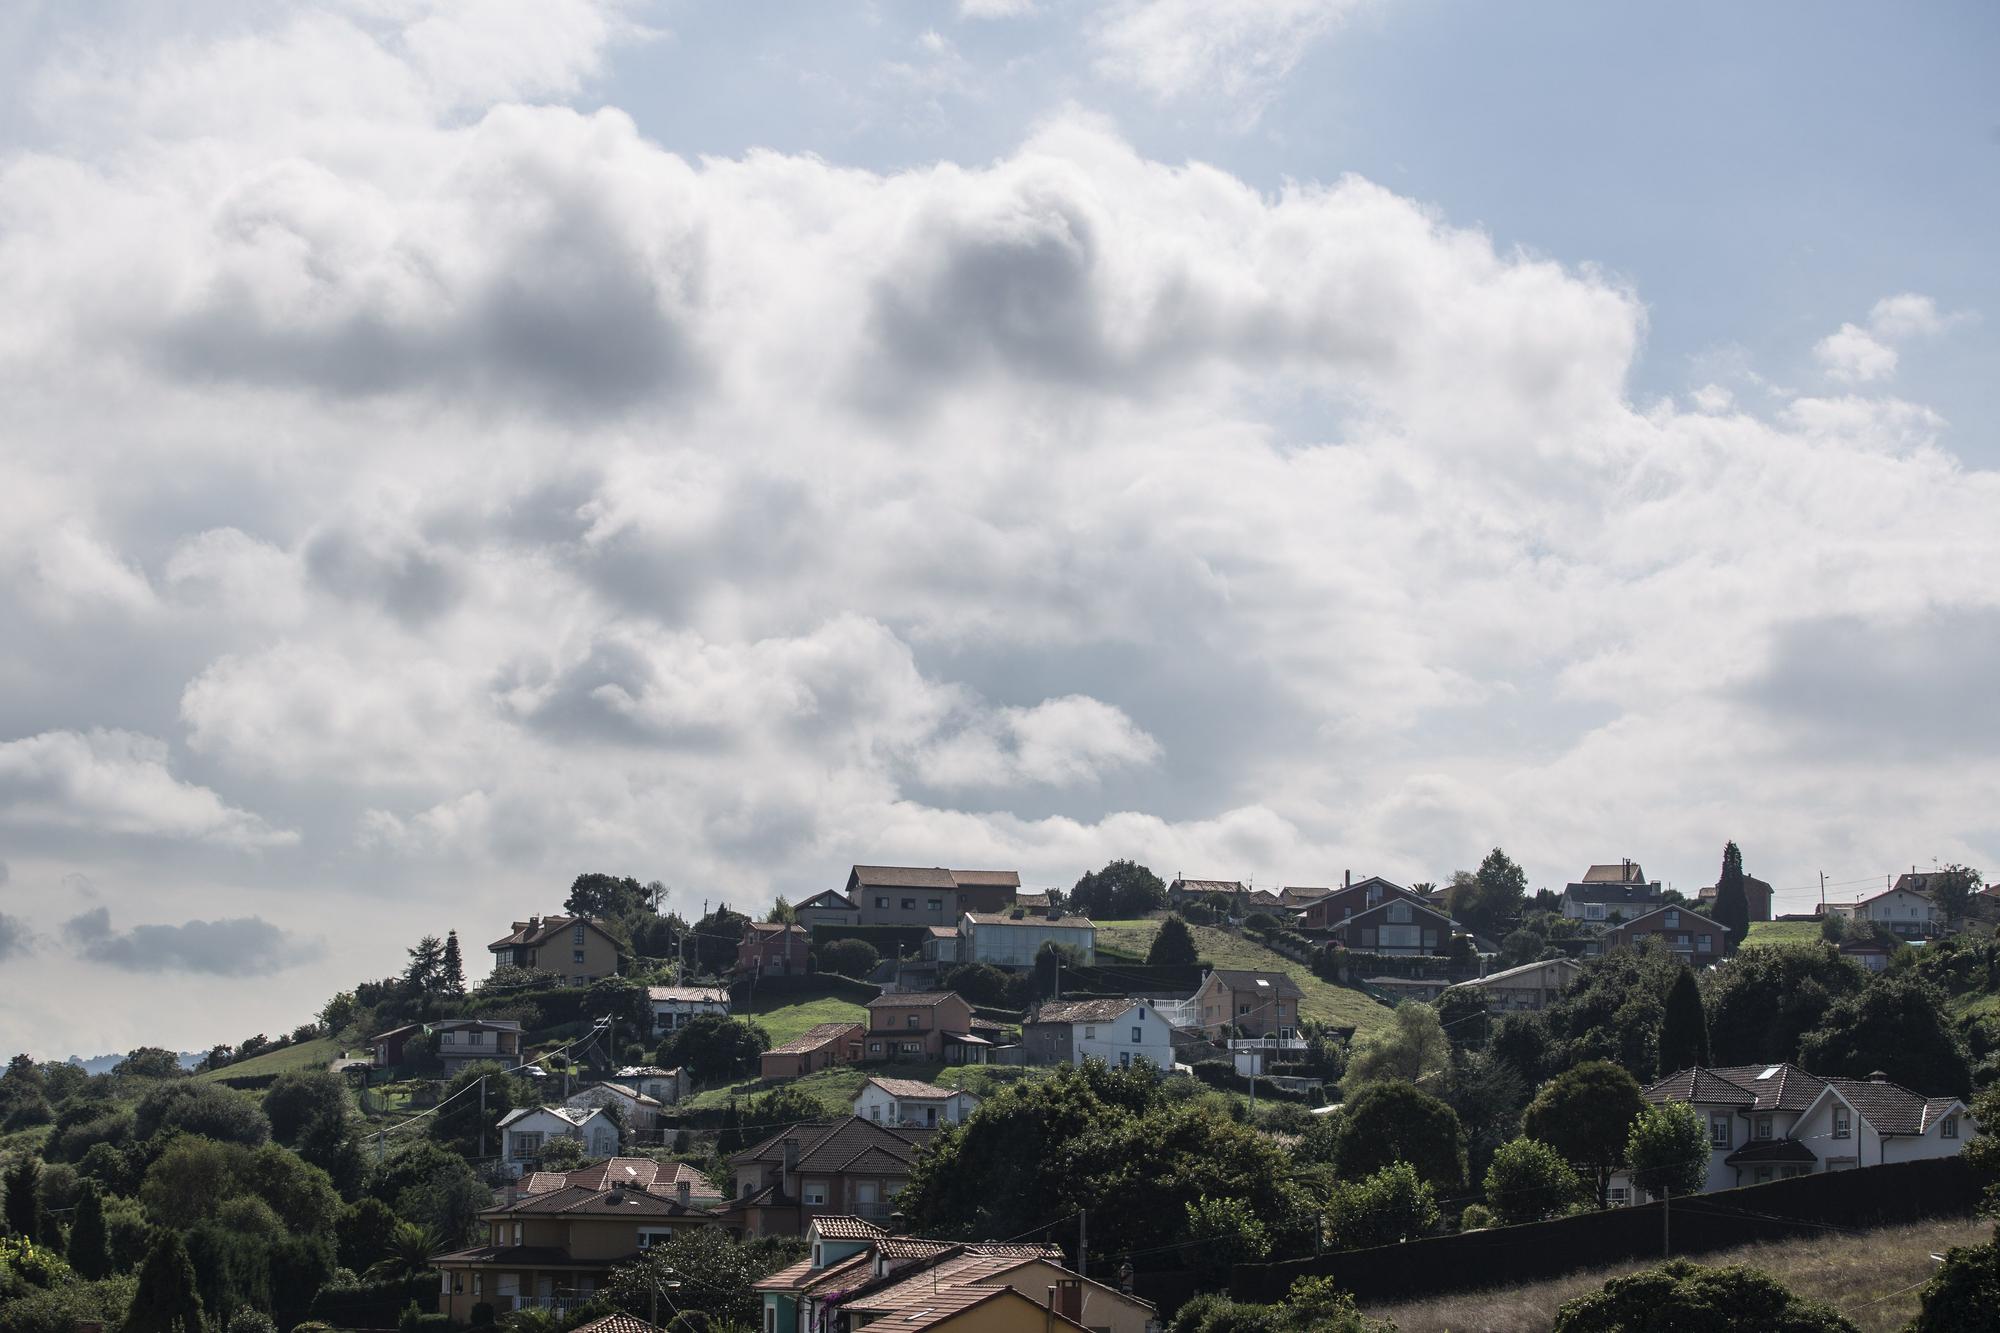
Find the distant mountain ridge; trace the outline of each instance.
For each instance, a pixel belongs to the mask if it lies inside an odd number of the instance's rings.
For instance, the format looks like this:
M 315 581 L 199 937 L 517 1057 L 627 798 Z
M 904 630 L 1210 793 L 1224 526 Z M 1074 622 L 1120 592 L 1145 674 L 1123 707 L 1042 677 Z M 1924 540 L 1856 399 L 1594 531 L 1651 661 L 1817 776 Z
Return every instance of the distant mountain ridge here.
M 82 1068 L 86 1073 L 93 1074 L 108 1073 L 126 1057 L 122 1052 L 86 1058 L 75 1056 L 68 1057 L 66 1063 Z M 183 1070 L 192 1070 L 205 1056 L 206 1052 L 178 1052 L 178 1061 Z

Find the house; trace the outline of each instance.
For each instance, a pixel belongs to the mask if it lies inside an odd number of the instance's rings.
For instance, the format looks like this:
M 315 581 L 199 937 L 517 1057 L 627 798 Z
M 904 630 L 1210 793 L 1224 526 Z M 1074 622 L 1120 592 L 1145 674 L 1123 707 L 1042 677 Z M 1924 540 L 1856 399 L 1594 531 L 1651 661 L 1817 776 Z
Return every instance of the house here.
M 549 916 L 513 922 L 510 934 L 489 944 L 496 966 L 538 969 L 558 974 L 564 985 L 583 985 L 618 972 L 618 945 L 596 922 L 581 916 Z
M 1456 925 L 1448 915 L 1411 895 L 1393 895 L 1330 926 L 1327 932 L 1334 941 L 1354 952 L 1407 955 L 1436 955 L 1450 944 Z
M 1647 1087 L 1642 1093 L 1650 1104 L 1685 1103 L 1697 1110 L 1709 1132 L 1710 1158 L 1704 1192 L 1816 1172 L 1953 1154 L 1978 1131 L 1963 1103 L 1954 1098 L 1927 1098 L 1882 1079 L 1820 1078 L 1790 1063 L 1682 1070 Z M 1613 1176 L 1613 1202 L 1637 1202 L 1625 1176 Z
M 790 923 L 753 922 L 746 924 L 732 972 L 756 976 L 784 976 L 803 975 L 808 971 L 809 933 L 799 925 Z
M 1886 970 L 1897 948 L 1903 946 L 1870 939 L 1843 939 L 1837 947 L 1841 955 L 1858 963 L 1871 972 L 1880 972 Z
M 1255 1037 L 1288 1035 L 1296 1030 L 1303 991 L 1287 972 L 1216 969 L 1207 974 L 1194 997 L 1199 1026 L 1214 1035 L 1233 1027 Z
M 1647 939 L 1656 938 L 1684 961 L 1700 967 L 1724 958 L 1731 947 L 1727 928 L 1685 906 L 1657 908 L 1606 931 L 1602 943 L 1606 951 L 1620 947 L 1635 947 Z
M 1287 911 L 1287 904 L 1280 894 L 1264 889 L 1255 889 L 1246 894 L 1242 902 L 1244 912 L 1264 912 L 1268 914 L 1277 915 Z
M 962 963 L 984 963 L 1003 968 L 1022 970 L 1034 967 L 1036 954 L 1048 942 L 1074 949 L 1086 966 L 1095 963 L 1095 926 L 1087 917 L 1065 913 L 1059 908 L 1046 909 L 1040 914 L 1018 907 L 1000 913 L 964 912 L 958 923 L 958 961 Z
M 1743 882 L 1749 921 L 1772 921 L 1774 889 L 1769 883 L 1753 876 L 1744 875 Z M 1717 896 L 1717 885 L 1700 888 L 1698 895 L 1698 905 L 1704 912 L 1713 913 Z
M 853 1104 L 853 1114 L 877 1123 L 932 1128 L 945 1124 L 961 1124 L 976 1110 L 981 1102 L 973 1094 L 914 1080 L 871 1076 L 863 1085 Z
M 535 1173 L 525 1191 L 511 1201 L 477 1214 L 484 1243 L 438 1256 L 432 1262 L 443 1278 L 439 1309 L 456 1323 L 471 1323 L 473 1307 L 485 1303 L 501 1316 L 523 1309 L 542 1309 L 563 1317 L 591 1300 L 617 1264 L 627 1262 L 684 1227 L 726 1225 L 732 1220 L 720 1193 L 699 1173 L 678 1164 L 668 1169 L 648 1160 L 618 1158 L 575 1173 Z
M 1582 971 L 1581 965 L 1569 958 L 1555 958 L 1524 964 L 1444 988 L 1446 992 L 1477 993 L 1485 999 L 1488 1010 L 1493 1013 L 1536 1012 L 1546 1008 Z
M 1022 890 L 1016 892 L 1011 905 L 1033 911 L 1043 911 L 1061 905 L 1061 891 L 1056 889 L 1044 889 L 1033 891 Z
M 698 1015 L 728 1016 L 731 1011 L 731 997 L 727 988 L 716 986 L 657 986 L 648 988 L 648 999 L 653 1015 L 653 1030 L 656 1036 L 678 1030 Z
M 868 1002 L 869 1024 L 865 1048 L 865 1059 L 953 1063 L 984 1063 L 991 1043 L 971 1033 L 971 1006 L 962 996 L 946 991 L 888 993 Z
M 763 1301 L 762 1333 L 823 1333 L 833 1327 L 833 1311 L 821 1309 L 829 1296 L 841 1295 L 873 1277 L 875 1242 L 889 1233 L 862 1218 L 828 1213 L 813 1217 L 806 1230 L 808 1256 L 757 1281 L 754 1287 Z
M 619 1067 L 614 1077 L 622 1084 L 655 1099 L 663 1105 L 672 1105 L 686 1099 L 691 1091 L 691 1080 L 686 1069 L 682 1067 L 668 1069 L 648 1065 Z
M 865 1028 L 859 1023 L 836 1021 L 813 1025 L 798 1037 L 763 1052 L 760 1058 L 760 1076 L 765 1079 L 783 1079 L 799 1077 L 834 1065 L 850 1063 L 860 1059 Z
M 861 924 L 861 916 L 857 902 L 837 890 L 828 889 L 815 894 L 798 904 L 794 910 L 794 920 L 809 931 L 819 926 L 857 926 Z
M 1329 895 L 1335 891 L 1331 887 L 1309 886 L 1283 886 L 1278 896 L 1285 907 L 1292 910 L 1300 909 Z
M 630 1136 L 653 1135 L 658 1131 L 664 1106 L 659 1099 L 637 1090 L 617 1083 L 606 1082 L 593 1085 L 576 1092 L 563 1102 L 563 1108 L 572 1111 L 584 1111 L 601 1108 L 610 1110 L 617 1122 Z
M 862 925 L 952 925 L 967 911 L 998 912 L 1012 905 L 1020 884 L 1018 871 L 965 871 L 942 868 L 899 867 L 854 865 L 842 895 L 856 904 Z
M 581 1141 L 587 1157 L 608 1158 L 616 1154 L 622 1140 L 618 1124 L 603 1108 L 573 1109 L 566 1106 L 544 1106 L 513 1108 L 499 1119 L 502 1161 L 509 1175 L 519 1176 L 530 1162 L 537 1161 L 547 1143 L 561 1136 Z
M 949 964 L 957 962 L 960 936 L 958 926 L 930 926 L 924 928 L 926 933 L 920 947 L 920 961 L 933 964 Z
M 1232 914 L 1248 894 L 1247 886 L 1236 880 L 1190 879 L 1178 877 L 1168 886 L 1168 902 L 1171 907 L 1181 907 L 1192 901 L 1204 901 L 1215 896 L 1227 898 Z
M 368 1039 L 372 1052 L 374 1065 L 382 1068 L 402 1066 L 413 1062 L 408 1046 L 412 1038 L 421 1038 L 425 1032 L 425 1025 L 418 1023 L 402 1025 L 374 1035 Z
M 1298 925 L 1304 931 L 1327 931 L 1361 913 L 1374 908 L 1395 897 L 1429 908 L 1431 904 L 1424 896 L 1377 876 L 1370 876 L 1358 882 L 1351 882 L 1338 889 L 1330 890 L 1299 908 Z
M 1038 1065 L 1059 1064 L 1081 1065 L 1087 1059 L 1097 1059 L 1112 1067 L 1128 1067 L 1137 1060 L 1149 1061 L 1161 1071 L 1173 1068 L 1172 1024 L 1154 1008 L 1130 997 L 1045 1002 L 1030 1014 L 1023 1028 L 1022 1044 L 1025 1062 Z
M 801 1235 L 815 1217 L 827 1213 L 854 1215 L 875 1223 L 885 1222 L 894 1211 L 893 1200 L 908 1182 L 912 1163 L 934 1133 L 915 1126 L 891 1126 L 852 1116 L 829 1123 L 803 1123 L 786 1127 L 729 1158 L 742 1231 L 746 1235 Z
M 1938 933 L 1944 926 L 1943 915 L 1929 897 L 1907 888 L 1895 887 L 1880 894 L 1859 900 L 1853 905 L 1852 917 L 1874 922 L 1903 938 L 1928 938 Z M 1916 878 L 1905 875 L 1904 880 Z
M 1662 902 L 1662 890 L 1658 883 L 1579 883 L 1568 884 L 1559 901 L 1559 912 L 1566 918 L 1593 924 L 1615 924 L 1651 910 Z
M 437 1053 L 447 1076 L 453 1075 L 469 1064 L 481 1061 L 497 1061 L 509 1066 L 519 1064 L 521 1053 L 522 1024 L 517 1020 L 492 1020 L 470 1018 L 437 1020 L 428 1025 L 435 1037 Z

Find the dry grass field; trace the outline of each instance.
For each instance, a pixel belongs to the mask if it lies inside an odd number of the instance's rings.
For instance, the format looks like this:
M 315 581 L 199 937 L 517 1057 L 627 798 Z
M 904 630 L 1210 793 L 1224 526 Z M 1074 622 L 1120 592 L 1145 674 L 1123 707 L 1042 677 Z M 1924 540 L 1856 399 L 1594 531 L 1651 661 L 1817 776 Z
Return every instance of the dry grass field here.
M 1982 1243 L 1993 1235 L 1993 1223 L 1967 1217 L 1891 1227 L 1860 1233 L 1827 1232 L 1818 1237 L 1784 1240 L 1689 1257 L 1696 1263 L 1713 1266 L 1745 1264 L 1767 1271 L 1798 1294 L 1833 1305 L 1866 1333 L 1890 1333 L 1903 1327 L 1917 1312 L 1917 1289 L 1935 1269 L 1929 1255 L 1954 1246 Z M 1546 1333 L 1563 1302 L 1596 1289 L 1610 1278 L 1651 1266 L 1637 1262 L 1513 1288 L 1453 1294 L 1425 1300 L 1367 1307 L 1367 1315 L 1392 1320 L 1399 1333 Z

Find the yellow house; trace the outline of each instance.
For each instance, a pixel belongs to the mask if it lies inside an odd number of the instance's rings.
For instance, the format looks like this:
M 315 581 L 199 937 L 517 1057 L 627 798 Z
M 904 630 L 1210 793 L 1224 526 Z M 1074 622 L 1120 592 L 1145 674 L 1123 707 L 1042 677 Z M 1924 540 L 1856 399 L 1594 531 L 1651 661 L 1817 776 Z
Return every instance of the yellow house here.
M 558 974 L 565 985 L 578 986 L 618 973 L 618 945 L 597 923 L 585 917 L 549 916 L 513 922 L 509 935 L 489 944 L 497 968 L 509 966 L 538 969 Z

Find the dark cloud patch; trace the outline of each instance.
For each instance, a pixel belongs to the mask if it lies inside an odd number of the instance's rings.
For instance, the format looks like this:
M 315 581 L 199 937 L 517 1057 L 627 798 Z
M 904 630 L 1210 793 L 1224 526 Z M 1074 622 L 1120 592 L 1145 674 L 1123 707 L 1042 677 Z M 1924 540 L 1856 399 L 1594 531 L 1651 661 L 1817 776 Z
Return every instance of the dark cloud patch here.
M 419 625 L 451 611 L 464 593 L 464 579 L 453 561 L 436 551 L 402 539 L 386 546 L 339 529 L 318 534 L 305 547 L 306 566 L 317 582 L 345 598 L 378 603 L 406 624 Z
M 564 416 L 591 418 L 675 394 L 698 380 L 700 359 L 679 308 L 687 303 L 693 283 L 661 281 L 637 246 L 593 199 L 545 196 L 540 223 L 504 241 L 462 288 L 453 291 L 442 276 L 430 311 L 415 316 L 357 278 L 342 311 L 305 316 L 274 314 L 245 278 L 226 272 L 211 282 L 201 304 L 143 335 L 149 357 L 176 376 L 310 388 L 335 397 L 362 397 L 413 390 L 477 401 L 525 402 Z M 424 255 L 401 255 L 397 263 L 428 270 Z
M 302 939 L 256 916 L 213 920 L 191 920 L 180 925 L 142 925 L 120 931 L 113 928 L 108 909 L 100 906 L 68 919 L 62 927 L 63 938 L 85 959 L 129 971 L 195 973 L 231 977 L 265 976 L 320 957 L 325 952 L 323 941 Z
M 0 912 L 0 960 L 30 952 L 36 937 L 23 919 Z
M 606 741 L 619 744 L 666 745 L 679 749 L 714 751 L 726 746 L 731 732 L 725 720 L 699 716 L 668 716 L 645 706 L 659 690 L 657 665 L 640 646 L 614 637 L 596 640 L 586 658 L 562 673 L 523 720 L 539 731 L 559 739 Z M 501 681 L 501 690 L 525 682 Z
M 1860 760 L 1872 755 L 1905 758 L 1985 752 L 2000 742 L 2000 709 L 1993 704 L 1994 661 L 2000 658 L 2000 609 L 1939 609 L 1907 621 L 1832 617 L 1796 621 L 1780 630 L 1766 672 L 1742 691 L 1742 697 L 1790 730 L 1803 751 Z
M 742 586 L 781 581 L 801 567 L 816 536 L 832 521 L 804 482 L 788 477 L 756 473 L 732 479 L 720 497 L 689 497 L 690 507 L 699 503 L 704 517 L 669 531 L 642 521 L 632 523 L 579 554 L 579 573 L 622 607 L 665 624 L 678 625 L 690 619 L 705 591 L 721 583 Z

